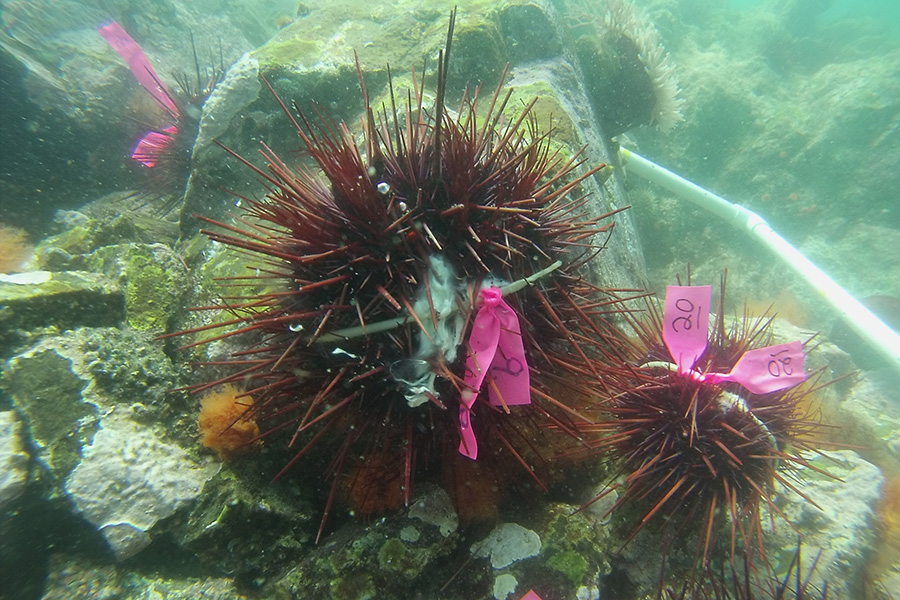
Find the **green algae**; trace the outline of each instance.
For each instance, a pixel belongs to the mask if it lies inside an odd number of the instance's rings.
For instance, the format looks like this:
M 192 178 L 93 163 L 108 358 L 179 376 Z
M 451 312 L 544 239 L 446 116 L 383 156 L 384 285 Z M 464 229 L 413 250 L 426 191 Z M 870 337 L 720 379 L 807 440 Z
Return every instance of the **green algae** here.
M 171 249 L 161 244 L 143 244 L 132 243 L 110 245 L 99 248 L 86 258 L 89 267 L 121 282 L 125 303 L 125 316 L 127 324 L 135 330 L 155 334 L 165 333 L 176 309 L 179 305 L 185 286 L 185 268 Z
M 128 324 L 138 331 L 161 332 L 165 331 L 171 314 L 175 277 L 145 256 L 135 256 L 129 267 L 130 276 L 125 287 L 126 312 Z
M 603 529 L 597 528 L 588 516 L 581 512 L 572 514 L 576 508 L 566 505 L 551 505 L 546 515 L 546 523 L 541 532 L 543 547 L 541 554 L 548 569 L 560 575 L 576 589 L 581 586 L 595 584 L 598 575 L 609 572 L 609 565 L 606 558 L 609 550 L 606 536 Z
M 351 576 L 345 577 L 338 577 L 330 582 L 330 597 L 334 600 L 371 600 L 377 597 L 377 592 L 375 584 L 372 579 L 368 574 L 360 573 L 355 573 Z
M 550 556 L 546 563 L 549 567 L 561 573 L 576 586 L 582 585 L 585 581 L 589 571 L 588 563 L 582 555 L 574 550 L 567 550 Z

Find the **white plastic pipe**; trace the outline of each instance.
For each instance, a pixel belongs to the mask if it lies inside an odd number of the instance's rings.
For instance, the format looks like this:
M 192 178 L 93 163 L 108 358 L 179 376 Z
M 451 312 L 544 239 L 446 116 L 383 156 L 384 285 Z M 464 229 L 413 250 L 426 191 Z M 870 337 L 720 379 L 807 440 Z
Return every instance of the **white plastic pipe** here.
M 888 362 L 896 371 L 900 372 L 900 336 L 853 296 L 833 281 L 830 277 L 773 230 L 762 217 L 744 207 L 730 202 L 646 159 L 626 149 L 620 149 L 621 162 L 628 167 L 629 172 L 645 178 L 717 215 L 737 227 L 742 229 L 759 241 L 809 283 L 836 312 L 840 318 Z

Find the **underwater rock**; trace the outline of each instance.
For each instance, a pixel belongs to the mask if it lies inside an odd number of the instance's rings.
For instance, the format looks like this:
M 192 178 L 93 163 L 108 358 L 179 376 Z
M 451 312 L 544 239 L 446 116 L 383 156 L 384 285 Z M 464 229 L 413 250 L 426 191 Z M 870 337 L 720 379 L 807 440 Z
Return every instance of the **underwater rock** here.
M 483 558 L 490 557 L 491 566 L 495 569 L 502 569 L 518 561 L 537 556 L 541 550 L 541 541 L 539 536 L 534 532 L 514 523 L 502 523 L 495 528 L 485 539 L 473 545 L 472 552 L 474 556 Z
M 248 461 L 242 463 L 226 464 L 205 486 L 202 494 L 182 523 L 173 523 L 171 529 L 178 545 L 190 551 L 203 563 L 219 572 L 227 573 L 246 587 L 256 589 L 262 588 L 301 560 L 308 552 L 321 516 L 300 491 L 292 487 L 279 485 L 260 473 L 257 462 Z
M 846 395 L 837 402 L 824 404 L 825 421 L 836 424 L 832 437 L 834 441 L 858 448 L 857 452 L 867 460 L 879 466 L 887 473 L 900 472 L 900 395 L 898 391 L 897 375 L 888 369 L 875 372 L 867 372 L 855 382 Z
M 613 549 L 607 544 L 610 538 L 606 527 L 582 512 L 576 512 L 579 507 L 565 504 L 551 503 L 519 515 L 536 525 L 534 531 L 514 522 L 501 523 L 480 540 L 471 545 L 470 552 L 474 557 L 491 559 L 487 561 L 472 561 L 468 577 L 475 582 L 492 582 L 490 592 L 496 600 L 519 598 L 531 588 L 543 598 L 561 598 L 598 599 L 602 580 L 610 573 L 609 554 Z
M 176 387 L 177 372 L 157 345 L 137 332 L 112 329 L 80 329 L 46 339 L 8 361 L 0 383 L 23 418 L 36 459 L 56 485 L 56 492 L 70 499 L 78 512 L 97 527 L 119 559 L 127 558 L 147 546 L 151 540 L 149 532 L 157 523 L 190 503 L 198 496 L 204 482 L 214 474 L 219 465 L 194 459 L 172 440 L 186 435 L 177 418 L 171 420 L 165 440 L 146 423 L 160 420 L 179 406 L 177 393 L 165 398 L 166 390 Z
M 436 508 L 435 518 L 422 519 L 423 507 L 418 508 L 414 517 L 412 509 L 396 512 L 367 526 L 352 522 L 328 537 L 318 546 L 311 550 L 298 566 L 274 584 L 276 597 L 311 598 L 342 600 L 403 600 L 415 597 L 438 597 L 442 584 L 452 578 L 456 563 L 449 564 L 446 558 L 458 548 L 460 538 L 458 533 L 447 534 L 446 507 L 450 506 L 447 494 L 426 483 L 419 487 L 413 506 L 422 497 L 431 498 L 425 503 Z
M 431 3 L 428 8 L 398 11 L 389 3 L 378 2 L 361 5 L 326 4 L 289 26 L 234 65 L 205 108 L 194 153 L 193 173 L 185 198 L 181 224 L 183 236 L 194 236 L 199 223 L 189 215 L 196 213 L 222 220 L 235 197 L 224 190 L 250 198 L 258 192 L 257 181 L 212 142 L 213 136 L 240 155 L 255 161 L 261 139 L 276 153 L 284 155 L 296 149 L 298 142 L 294 128 L 267 88 L 258 84 L 263 76 L 286 104 L 313 115 L 314 109 L 335 123 L 345 121 L 353 131 L 357 126 L 363 105 L 353 51 L 357 52 L 372 107 L 390 106 L 386 64 L 392 68 L 396 97 L 404 99 L 413 79 L 406 74 L 412 66 L 421 74 L 422 56 L 432 58 L 446 42 L 443 15 L 449 14 L 455 2 Z M 564 155 L 571 155 L 586 145 L 583 156 L 589 166 L 614 162 L 615 151 L 597 125 L 576 67 L 566 57 L 558 30 L 563 27 L 551 3 L 507 0 L 498 4 L 471 0 L 460 5 L 449 65 L 447 104 L 454 107 L 468 84 L 469 95 L 477 84 L 490 91 L 509 61 L 508 84 L 516 90 L 506 106 L 513 111 L 536 96 L 541 99 L 534 113 L 539 131 L 554 127 L 553 143 L 564 148 Z M 615 243 L 604 249 L 604 260 L 591 262 L 589 268 L 597 270 L 591 278 L 613 287 L 637 287 L 644 278 L 645 265 L 628 213 L 616 215 Z M 586 210 L 592 217 L 625 205 L 617 172 L 610 171 L 583 182 L 584 192 L 589 194 Z M 540 36 L 540 43 L 528 42 Z
M 429 525 L 437 526 L 441 534 L 446 538 L 457 530 L 459 523 L 459 519 L 450 497 L 444 489 L 434 486 L 423 486 L 421 492 L 409 508 L 408 515 L 410 519 L 417 519 Z M 409 541 L 417 541 L 419 536 L 418 529 L 413 528 L 415 538 Z M 404 532 L 409 532 L 409 528 L 404 528 Z M 413 534 L 407 533 L 411 538 Z
M 165 240 L 164 227 L 152 228 L 146 224 L 146 216 L 138 211 L 131 211 L 126 215 L 121 214 L 121 204 L 134 200 L 113 194 L 96 201 L 82 211 L 58 211 L 57 222 L 65 229 L 60 233 L 44 239 L 36 250 L 39 266 L 58 273 L 53 277 L 65 277 L 64 272 L 85 271 L 104 276 L 114 283 L 124 297 L 124 321 L 134 329 L 157 335 L 165 333 L 187 288 L 187 270 L 177 253 L 164 243 L 133 241 L 153 237 L 156 233 Z
M 219 577 L 201 577 L 193 578 L 181 576 L 170 577 L 161 575 L 155 576 L 145 573 L 124 572 L 115 566 L 91 563 L 84 558 L 58 553 L 50 559 L 50 571 L 40 600 L 110 600 L 117 598 L 183 600 L 245 600 L 246 596 L 239 592 L 231 580 Z
M 155 335 L 159 335 L 167 332 L 187 286 L 187 270 L 171 248 L 162 244 L 142 244 L 131 243 L 103 246 L 84 258 L 92 270 L 101 272 L 120 283 L 124 295 L 126 323 L 135 330 Z
M 7 506 L 23 494 L 27 480 L 29 456 L 24 447 L 24 441 L 22 437 L 22 425 L 14 411 L 1 411 L 0 416 L 0 511 L 4 510 Z
M 209 117 L 201 119 L 198 135 L 195 145 L 196 148 L 205 148 L 226 131 L 229 123 L 236 117 L 238 112 L 246 107 L 258 98 L 262 85 L 259 79 L 259 64 L 252 54 L 245 54 L 229 68 L 223 80 L 217 84 L 204 105 L 204 110 L 207 115 L 215 115 L 215 118 Z
M 53 219 L 55 233 L 41 240 L 36 251 L 39 268 L 55 271 L 86 269 L 83 255 L 87 255 L 105 246 L 130 243 L 175 245 L 178 235 L 178 225 L 161 215 L 157 209 L 147 204 L 147 200 L 135 196 L 134 191 L 108 193 L 75 210 L 57 210 Z
M 152 543 L 150 532 L 159 521 L 168 517 L 195 500 L 199 496 L 204 484 L 219 469 L 215 463 L 200 463 L 175 444 L 165 442 L 150 430 L 140 427 L 122 410 L 114 409 L 105 416 L 90 444 L 82 449 L 82 459 L 65 481 L 64 489 L 80 513 L 97 528 L 109 544 L 118 560 L 124 560 L 138 553 Z
M 791 481 L 796 491 L 776 484 L 775 505 L 802 534 L 800 573 L 807 574 L 812 585 L 821 590 L 827 581 L 828 598 L 835 600 L 852 600 L 863 597 L 863 573 L 876 538 L 874 527 L 876 508 L 884 478 L 879 469 L 849 449 L 806 456 L 813 466 L 829 474 L 825 475 L 799 466 L 797 477 Z M 797 532 L 776 515 L 774 530 L 764 529 L 763 535 L 766 547 L 778 573 L 785 573 L 796 551 Z
M 0 279 L 0 348 L 11 349 L 27 337 L 27 332 L 41 327 L 56 327 L 60 329 L 68 329 L 81 326 L 94 327 L 110 326 L 118 324 L 124 316 L 124 305 L 120 285 L 101 274 L 79 271 L 55 273 L 43 271 L 21 274 Z M 7 353 L 0 350 L 0 357 Z

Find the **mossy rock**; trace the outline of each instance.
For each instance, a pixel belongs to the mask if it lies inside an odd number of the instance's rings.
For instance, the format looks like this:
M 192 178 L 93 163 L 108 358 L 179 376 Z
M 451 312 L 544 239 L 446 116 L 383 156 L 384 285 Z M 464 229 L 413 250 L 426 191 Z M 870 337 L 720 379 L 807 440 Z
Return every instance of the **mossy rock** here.
M 4 371 L 0 384 L 6 393 L 10 395 L 29 432 L 31 444 L 36 450 L 35 455 L 58 480 L 64 479 L 80 462 L 83 447 L 90 444 L 99 426 L 99 408 L 94 404 L 86 401 L 82 392 L 89 382 L 73 372 L 73 362 L 50 348 L 21 355 L 12 360 Z
M 166 333 L 185 290 L 187 275 L 185 266 L 168 246 L 160 244 L 141 244 L 131 243 L 100 247 L 85 259 L 89 267 L 121 282 L 124 295 L 126 323 L 135 330 L 156 335 Z
M 118 283 L 102 274 L 79 271 L 61 272 L 33 272 L 14 276 L 0 282 L 0 349 L 0 355 L 11 353 L 16 344 L 24 340 L 29 332 L 43 328 L 70 329 L 81 326 L 97 327 L 117 325 L 123 320 L 125 311 L 121 288 Z

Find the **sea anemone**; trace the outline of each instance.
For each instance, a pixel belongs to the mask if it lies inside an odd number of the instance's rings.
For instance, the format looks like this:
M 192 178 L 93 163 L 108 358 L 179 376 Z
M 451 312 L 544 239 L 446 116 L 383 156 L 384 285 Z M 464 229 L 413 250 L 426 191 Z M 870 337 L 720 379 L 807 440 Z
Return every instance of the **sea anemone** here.
M 510 95 L 501 96 L 502 82 L 482 111 L 477 94 L 464 93 L 457 112 L 445 106 L 446 79 L 454 19 L 452 15 L 445 51 L 440 54 L 434 107 L 425 106 L 425 90 L 413 73 L 412 103 L 398 110 L 392 86 L 387 107 L 375 114 L 358 64 L 364 106 L 363 141 L 359 146 L 349 128 L 322 115 L 315 122 L 298 108 L 296 117 L 281 103 L 314 165 L 292 167 L 264 145 L 266 170 L 224 148 L 256 172 L 268 189 L 264 199 L 241 198 L 244 213 L 234 225 L 200 217 L 215 228 L 204 232 L 214 241 L 258 255 L 263 260 L 256 275 L 234 278 L 231 283 L 272 283 L 275 290 L 201 309 L 229 312 L 234 318 L 174 335 L 233 327 L 207 341 L 243 335 L 248 347 L 232 356 L 235 371 L 208 385 L 243 381 L 256 401 L 249 413 L 270 436 L 286 431 L 293 456 L 277 478 L 302 458 L 326 450 L 330 485 L 322 526 L 336 497 L 346 499 L 357 512 L 382 511 L 409 502 L 414 476 L 439 468 L 460 498 L 465 492 L 465 470 L 453 464 L 478 458 L 479 481 L 508 477 L 519 468 L 542 486 L 538 473 L 556 435 L 570 440 L 581 417 L 576 410 L 595 393 L 583 381 L 601 379 L 596 360 L 616 335 L 601 317 L 620 301 L 581 278 L 578 270 L 601 250 L 597 240 L 612 228 L 604 216 L 585 216 L 587 198 L 576 194 L 580 183 L 603 166 L 583 170 L 580 153 L 568 158 L 550 150 L 549 133 L 540 132 L 528 106 L 504 126 L 500 122 Z M 499 318 L 495 359 L 480 363 L 485 322 Z
M 661 42 L 658 32 L 646 14 L 624 0 L 606 0 L 607 10 L 604 16 L 605 35 L 615 38 L 625 38 L 631 42 L 644 69 L 650 80 L 653 97 L 653 102 L 649 120 L 665 133 L 669 132 L 680 122 L 684 120 L 682 109 L 684 101 L 680 94 L 678 79 L 670 57 Z
M 609 511 L 625 530 L 626 545 L 646 526 L 660 533 L 667 555 L 685 555 L 677 550 L 695 544 L 691 569 L 700 573 L 727 556 L 731 561 L 736 553 L 766 559 L 761 540 L 762 508 L 787 520 L 773 500 L 774 482 L 795 490 L 789 472 L 798 465 L 822 473 L 803 457 L 802 451 L 813 449 L 819 422 L 807 412 L 803 398 L 816 389 L 818 375 L 798 386 L 771 391 L 750 391 L 745 385 L 709 375 L 730 373 L 748 351 L 768 345 L 772 318 L 752 318 L 746 313 L 729 327 L 724 316 L 724 277 L 716 315 L 710 332 L 708 345 L 689 372 L 683 371 L 664 340 L 664 315 L 656 304 L 650 302 L 647 319 L 633 322 L 638 341 L 631 359 L 631 374 L 619 383 L 623 389 L 601 408 L 607 415 L 591 428 L 597 436 L 591 444 L 608 458 L 616 479 L 606 493 L 616 490 L 618 499 Z M 698 328 L 706 333 L 703 321 Z
M 682 109 L 683 101 L 672 61 L 660 41 L 658 33 L 646 14 L 623 0 L 607 0 L 602 20 L 595 17 L 596 9 L 584 7 L 580 15 L 577 9 L 570 18 L 574 19 L 570 29 L 571 45 L 597 118 L 607 136 L 613 137 L 640 125 L 655 125 L 666 134 L 683 120 Z

